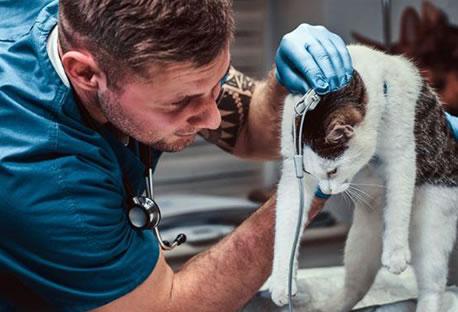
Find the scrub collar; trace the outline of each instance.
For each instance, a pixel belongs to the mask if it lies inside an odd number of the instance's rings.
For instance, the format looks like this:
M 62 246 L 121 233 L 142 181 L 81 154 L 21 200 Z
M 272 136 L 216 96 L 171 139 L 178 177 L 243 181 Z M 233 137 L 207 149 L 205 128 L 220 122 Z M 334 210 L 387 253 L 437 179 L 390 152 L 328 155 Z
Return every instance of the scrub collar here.
M 58 26 L 56 25 L 51 32 L 48 38 L 47 45 L 47 51 L 49 59 L 55 70 L 66 87 L 70 88 L 70 84 L 68 78 L 65 73 L 62 63 L 59 56 L 58 49 Z

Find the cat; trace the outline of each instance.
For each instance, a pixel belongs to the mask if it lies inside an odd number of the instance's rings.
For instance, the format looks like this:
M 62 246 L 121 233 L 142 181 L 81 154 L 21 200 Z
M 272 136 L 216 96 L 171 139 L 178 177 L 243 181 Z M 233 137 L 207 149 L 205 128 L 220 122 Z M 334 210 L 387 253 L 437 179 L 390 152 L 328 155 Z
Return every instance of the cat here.
M 349 49 L 355 71 L 351 82 L 341 90 L 323 96 L 316 108 L 306 114 L 303 135 L 304 150 L 303 167 L 308 174 L 304 174 L 304 217 L 301 225 L 306 223 L 306 217 L 317 186 L 325 193 L 336 194 L 355 187 L 351 181 L 370 161 L 376 159 L 377 166 L 372 166 L 382 181 L 383 187 L 366 187 L 365 196 L 374 200 L 366 205 L 356 202 L 354 221 L 347 240 L 345 256 L 345 289 L 319 312 L 348 311 L 364 296 L 374 280 L 376 273 L 382 266 L 394 274 L 400 274 L 412 262 L 419 287 L 418 312 L 438 312 L 441 297 L 446 285 L 449 255 L 455 241 L 458 212 L 458 143 L 454 139 L 438 97 L 421 76 L 418 69 L 404 57 L 389 55 L 361 45 L 350 45 Z M 299 214 L 299 198 L 298 185 L 292 157 L 294 153 L 292 129 L 294 106 L 299 97 L 291 95 L 285 99 L 281 125 L 282 174 L 278 185 L 273 267 L 269 283 L 272 300 L 279 306 L 287 303 L 289 261 Z M 297 286 L 294 278 L 293 292 L 297 292 Z M 294 269 L 294 277 L 297 269 L 297 257 Z

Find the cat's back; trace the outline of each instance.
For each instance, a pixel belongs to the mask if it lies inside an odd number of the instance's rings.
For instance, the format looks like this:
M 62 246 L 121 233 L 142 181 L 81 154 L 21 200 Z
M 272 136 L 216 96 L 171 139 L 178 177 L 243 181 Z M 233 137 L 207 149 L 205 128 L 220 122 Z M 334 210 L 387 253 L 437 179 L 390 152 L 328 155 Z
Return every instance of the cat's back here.
M 407 141 L 414 142 L 413 132 L 415 117 L 415 108 L 417 99 L 421 89 L 421 77 L 417 68 L 408 60 L 403 57 L 390 55 L 384 53 L 362 45 L 349 45 L 348 49 L 351 55 L 354 69 L 359 73 L 364 84 L 366 91 L 367 100 L 365 121 L 362 127 L 367 128 L 374 129 L 377 134 L 373 139 L 377 142 L 377 153 L 382 159 L 390 157 L 392 149 L 401 148 L 400 141 L 394 138 L 405 137 Z
M 450 124 L 446 120 L 444 110 L 439 98 L 431 87 L 424 80 L 417 102 L 415 116 L 415 124 L 414 131 L 416 143 L 417 169 L 417 174 L 416 185 L 429 184 L 452 187 L 458 187 L 458 142 L 454 137 Z
M 418 68 L 406 57 L 389 55 L 362 45 L 351 45 L 348 46 L 355 70 L 359 72 L 367 90 L 368 100 L 368 120 L 378 123 L 379 137 L 383 137 L 379 144 L 378 152 L 388 154 L 392 148 L 402 149 L 402 146 L 396 146 L 397 141 L 389 138 L 409 137 L 415 145 L 417 174 L 416 185 L 430 184 L 448 186 L 458 186 L 458 142 L 454 139 L 453 134 L 447 121 L 440 100 L 434 91 L 421 76 Z
M 422 79 L 418 68 L 408 59 L 402 56 L 396 55 L 389 55 L 385 53 L 363 45 L 349 45 L 348 49 L 351 56 L 354 69 L 360 74 L 367 90 L 368 96 L 375 100 L 379 97 L 393 96 L 411 96 L 416 97 L 419 93 L 422 87 Z

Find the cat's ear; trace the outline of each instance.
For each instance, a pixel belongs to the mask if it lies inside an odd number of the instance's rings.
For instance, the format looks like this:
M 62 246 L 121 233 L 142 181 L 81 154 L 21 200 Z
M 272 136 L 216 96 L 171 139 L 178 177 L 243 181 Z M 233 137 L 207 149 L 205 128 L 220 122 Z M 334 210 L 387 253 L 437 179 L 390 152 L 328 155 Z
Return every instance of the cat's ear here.
M 432 28 L 448 25 L 448 19 L 445 13 L 441 10 L 428 1 L 424 1 L 422 5 L 422 13 L 423 27 Z
M 326 135 L 325 142 L 329 144 L 345 143 L 346 142 L 352 137 L 354 133 L 354 129 L 351 125 L 345 124 L 334 123 L 329 126 Z
M 420 36 L 421 28 L 421 24 L 420 17 L 414 8 L 409 7 L 404 10 L 401 19 L 400 36 L 399 45 L 403 53 L 407 49 L 413 45 L 415 45 Z

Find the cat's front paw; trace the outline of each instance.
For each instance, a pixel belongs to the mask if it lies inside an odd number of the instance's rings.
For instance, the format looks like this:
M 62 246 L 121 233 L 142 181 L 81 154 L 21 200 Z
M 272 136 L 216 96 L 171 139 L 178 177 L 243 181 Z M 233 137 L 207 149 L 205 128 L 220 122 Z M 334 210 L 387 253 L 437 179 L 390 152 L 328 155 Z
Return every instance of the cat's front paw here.
M 409 248 L 398 245 L 392 246 L 385 246 L 382 256 L 382 265 L 390 272 L 394 274 L 398 275 L 405 271 L 410 263 L 411 259 L 411 253 Z
M 288 296 L 288 275 L 284 273 L 284 276 L 280 275 L 281 276 L 271 276 L 269 283 L 269 288 L 271 295 L 272 300 L 276 305 L 281 306 L 288 304 L 289 299 Z M 295 296 L 297 292 L 296 280 L 293 277 L 292 286 L 292 296 Z

